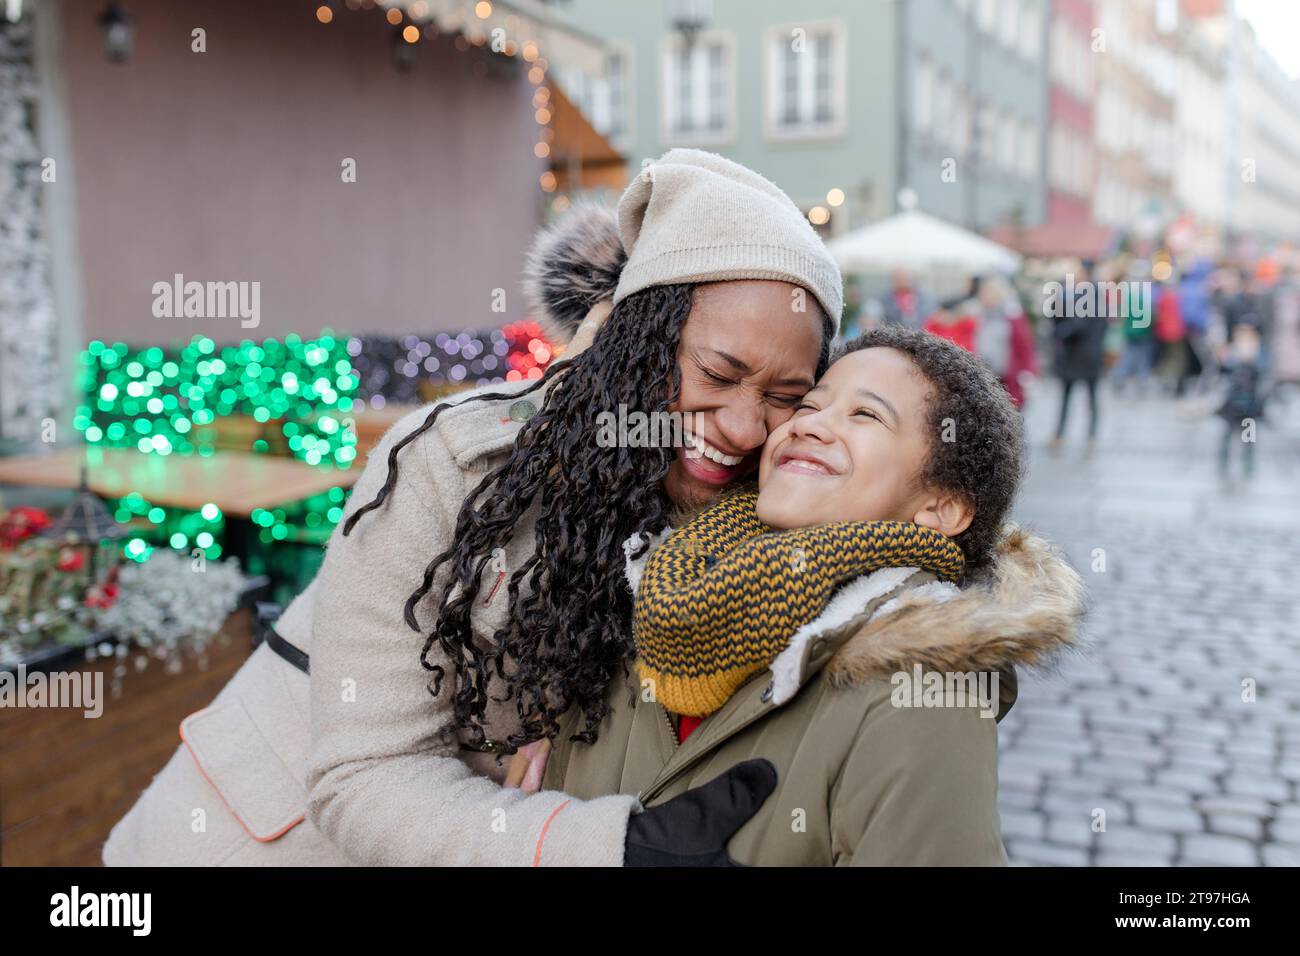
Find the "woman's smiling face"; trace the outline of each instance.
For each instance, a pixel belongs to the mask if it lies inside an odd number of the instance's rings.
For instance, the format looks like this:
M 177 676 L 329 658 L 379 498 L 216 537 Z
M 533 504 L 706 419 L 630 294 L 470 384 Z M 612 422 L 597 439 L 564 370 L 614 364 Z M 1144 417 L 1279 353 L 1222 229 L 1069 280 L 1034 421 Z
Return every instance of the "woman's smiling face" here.
M 927 453 L 927 382 L 908 356 L 892 348 L 871 348 L 849 353 L 832 364 L 815 387 L 800 401 L 791 418 L 772 432 L 761 458 L 757 515 L 765 523 L 778 528 L 793 528 L 838 521 L 898 520 L 915 522 L 930 497 L 918 483 Z
M 682 382 L 679 397 L 669 410 L 685 414 L 688 427 L 700 423 L 691 454 L 679 447 L 664 483 L 667 493 L 677 504 L 692 507 L 708 503 L 720 489 L 753 472 L 769 434 L 789 419 L 796 404 L 813 384 L 823 339 L 822 316 L 815 298 L 793 284 L 767 280 L 735 280 L 697 286 L 690 314 L 683 326 L 676 356 Z

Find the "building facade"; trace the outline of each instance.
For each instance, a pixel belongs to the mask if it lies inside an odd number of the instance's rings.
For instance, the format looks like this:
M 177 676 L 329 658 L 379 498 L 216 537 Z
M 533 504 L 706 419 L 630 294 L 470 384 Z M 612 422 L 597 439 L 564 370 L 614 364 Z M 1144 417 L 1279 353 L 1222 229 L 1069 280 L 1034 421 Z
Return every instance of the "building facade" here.
M 1046 136 L 1048 109 L 1047 77 L 1049 6 L 1046 0 L 915 0 L 899 6 L 903 12 L 901 51 L 903 55 L 899 110 L 903 134 L 900 179 L 917 192 L 921 208 L 970 228 L 986 230 L 998 224 L 1038 225 L 1047 214 Z
M 1046 214 L 1045 142 L 1048 0 L 909 0 L 905 3 L 808 0 L 794 13 L 786 0 L 671 0 L 634 4 L 571 0 L 561 8 L 615 51 L 606 84 L 579 100 L 596 125 L 637 164 L 678 145 L 714 150 L 762 172 L 788 192 L 825 234 L 836 234 L 894 212 L 900 189 L 915 190 L 921 209 L 978 228 L 1013 219 L 1037 224 Z
M 1139 234 L 1151 239 L 1173 212 L 1175 46 L 1157 21 L 1157 0 L 1099 0 L 1097 51 L 1099 61 L 1097 97 L 1095 111 L 1097 174 L 1093 202 L 1093 218 L 1103 225 L 1135 229 Z
M 1053 0 L 1049 42 L 1048 223 L 1074 226 L 1091 223 L 1096 170 L 1094 119 L 1094 105 L 1096 94 L 1096 74 L 1093 36 L 1095 11 L 1093 0 Z

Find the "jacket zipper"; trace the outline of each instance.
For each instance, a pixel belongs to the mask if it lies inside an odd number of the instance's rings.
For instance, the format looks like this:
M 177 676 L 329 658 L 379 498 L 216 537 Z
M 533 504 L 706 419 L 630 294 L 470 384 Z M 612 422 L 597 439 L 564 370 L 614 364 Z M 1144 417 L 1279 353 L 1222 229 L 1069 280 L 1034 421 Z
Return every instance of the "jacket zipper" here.
M 670 737 L 672 740 L 675 748 L 679 748 L 681 743 L 678 737 L 676 728 L 673 725 L 671 717 L 667 709 L 656 703 L 654 706 L 659 706 L 669 729 Z M 639 803 L 642 801 L 644 792 L 639 792 L 635 795 Z
M 646 800 L 651 799 L 659 793 L 669 784 L 684 772 L 698 763 L 705 757 L 711 754 L 722 744 L 771 711 L 772 707 L 763 707 L 715 741 L 711 741 L 709 745 L 688 761 L 675 768 L 671 773 L 653 781 L 649 787 L 637 794 L 637 799 L 644 804 Z M 664 713 L 667 720 L 666 707 Z M 673 737 L 677 740 L 675 731 Z M 671 730 L 671 719 L 669 723 Z
M 732 730 L 723 738 L 715 742 L 691 759 L 673 770 L 671 774 L 656 781 L 649 787 L 638 795 L 638 800 L 642 802 L 652 799 L 683 773 L 699 763 L 703 758 L 712 754 L 721 743 L 735 735 L 766 714 L 766 709 L 755 714 Z
M 657 706 L 661 706 L 661 710 L 667 723 L 674 745 L 679 747 L 681 743 L 677 731 L 667 710 L 660 705 Z

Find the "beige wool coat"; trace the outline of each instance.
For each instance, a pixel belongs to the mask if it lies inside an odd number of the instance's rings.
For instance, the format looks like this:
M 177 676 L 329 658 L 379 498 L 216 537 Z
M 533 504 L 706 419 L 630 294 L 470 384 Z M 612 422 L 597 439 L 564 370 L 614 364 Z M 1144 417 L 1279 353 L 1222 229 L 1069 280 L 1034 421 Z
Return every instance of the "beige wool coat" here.
M 430 559 L 450 545 L 457 512 L 468 493 L 508 455 L 527 411 L 512 398 L 468 403 L 459 395 L 430 429 L 399 452 L 399 479 L 383 507 L 363 517 L 347 538 L 336 528 L 318 576 L 277 621 L 276 632 L 310 655 L 310 679 L 262 645 L 210 705 L 182 722 L 178 750 L 107 840 L 102 856 L 108 865 L 621 865 L 627 822 L 636 798 L 619 794 L 584 800 L 553 792 L 531 795 L 499 787 L 508 766 L 492 754 L 465 752 L 439 738 L 451 712 L 447 694 L 432 698 L 419 660 L 425 637 L 406 626 L 402 611 Z M 401 419 L 373 450 L 344 515 L 372 499 L 385 480 L 389 450 L 424 421 L 433 405 Z M 470 617 L 475 634 L 484 639 L 505 622 L 508 600 L 504 585 L 478 601 Z M 506 552 L 506 567 L 519 567 L 534 547 L 531 521 L 524 522 Z M 518 728 L 510 704 L 489 709 L 491 736 L 499 741 Z M 570 346 L 570 354 L 585 346 L 611 306 L 604 302 L 592 309 Z M 416 612 L 426 630 L 434 619 L 432 596 Z M 513 394 L 526 386 L 517 382 L 488 389 Z M 526 400 L 539 407 L 543 397 L 535 391 Z

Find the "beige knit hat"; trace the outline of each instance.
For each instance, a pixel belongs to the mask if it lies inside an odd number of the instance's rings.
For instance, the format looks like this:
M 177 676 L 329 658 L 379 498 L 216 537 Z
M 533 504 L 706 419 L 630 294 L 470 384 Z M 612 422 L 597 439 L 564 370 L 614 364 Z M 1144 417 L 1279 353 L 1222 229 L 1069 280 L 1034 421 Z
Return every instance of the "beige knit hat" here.
M 721 156 L 701 150 L 674 148 L 643 170 L 626 189 L 618 204 L 618 228 L 627 257 L 613 299 L 616 304 L 631 293 L 653 286 L 672 283 L 748 279 L 782 280 L 805 288 L 817 298 L 837 331 L 842 311 L 842 276 L 819 236 L 789 197 L 770 181 L 747 168 Z

